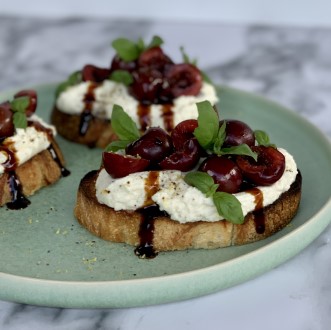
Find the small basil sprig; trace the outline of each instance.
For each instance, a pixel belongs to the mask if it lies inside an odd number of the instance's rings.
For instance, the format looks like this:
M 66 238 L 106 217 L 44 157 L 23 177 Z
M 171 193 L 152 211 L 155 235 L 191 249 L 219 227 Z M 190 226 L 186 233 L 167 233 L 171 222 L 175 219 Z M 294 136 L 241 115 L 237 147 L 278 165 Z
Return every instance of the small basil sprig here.
M 113 141 L 106 147 L 106 151 L 110 151 L 115 152 L 119 150 L 124 149 L 130 143 L 140 138 L 140 133 L 135 123 L 128 114 L 124 111 L 122 107 L 116 104 L 115 104 L 112 111 L 111 122 L 112 128 L 114 132 L 117 136 L 119 140 Z
M 255 130 L 254 132 L 255 140 L 257 141 L 258 145 L 262 146 L 266 146 L 266 147 L 270 146 L 276 148 L 276 145 L 271 143 L 270 140 L 270 139 L 267 133 L 261 130 Z
M 140 38 L 137 42 L 124 38 L 119 38 L 115 40 L 112 42 L 112 46 L 116 51 L 118 56 L 123 60 L 128 62 L 136 60 L 140 55 L 142 52 L 150 48 L 154 47 L 159 46 L 163 44 L 163 40 L 158 36 L 153 36 L 152 40 L 151 41 L 148 45 L 145 45 L 144 40 Z
M 220 215 L 226 220 L 235 224 L 241 224 L 244 222 L 244 218 L 240 202 L 234 195 L 224 192 L 217 192 L 218 184 L 215 184 L 213 178 L 204 172 L 194 171 L 196 172 L 190 172 L 185 175 L 184 179 L 186 183 L 196 188 L 206 195 L 206 197 L 211 197 L 219 215 Z
M 111 74 L 109 78 L 109 79 L 119 83 L 125 84 L 123 85 L 128 86 L 133 83 L 133 78 L 131 74 L 128 71 L 124 70 L 114 70 Z
M 11 109 L 13 112 L 13 121 L 15 128 L 23 128 L 23 129 L 27 127 L 27 121 L 26 114 L 25 112 L 28 106 L 29 106 L 30 100 L 28 96 L 22 96 L 20 97 L 14 98 L 10 103 Z
M 72 86 L 80 83 L 81 81 L 82 83 L 82 76 L 81 71 L 76 71 L 72 73 L 71 73 L 68 78 L 57 86 L 55 93 L 56 98 L 65 90 L 70 86 Z
M 194 135 L 197 139 L 199 143 L 204 149 L 220 156 L 223 155 L 243 155 L 253 157 L 256 162 L 257 158 L 257 154 L 251 150 L 249 146 L 245 144 L 242 144 L 238 146 L 234 146 L 226 148 L 222 147 L 226 137 L 226 121 L 219 127 L 219 119 L 217 114 L 215 110 L 209 101 L 205 101 L 197 103 L 198 115 L 198 127 L 194 131 Z

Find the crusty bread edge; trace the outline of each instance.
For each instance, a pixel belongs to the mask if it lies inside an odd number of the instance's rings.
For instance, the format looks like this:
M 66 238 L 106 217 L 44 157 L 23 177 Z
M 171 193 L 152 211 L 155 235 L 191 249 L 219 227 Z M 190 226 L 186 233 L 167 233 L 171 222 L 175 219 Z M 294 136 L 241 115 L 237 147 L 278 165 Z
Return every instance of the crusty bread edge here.
M 166 217 L 158 217 L 154 222 L 154 233 L 153 244 L 155 251 L 165 251 L 189 249 L 190 248 L 197 249 L 201 248 L 206 249 L 225 247 L 233 245 L 240 245 L 249 243 L 269 237 L 289 224 L 297 212 L 300 203 L 301 195 L 301 174 L 298 172 L 297 178 L 289 190 L 281 195 L 275 203 L 264 208 L 263 212 L 265 219 L 265 229 L 262 234 L 257 233 L 255 225 L 255 212 L 249 213 L 245 218 L 244 224 L 240 225 L 236 225 L 227 221 L 207 222 L 203 221 L 181 224 Z M 137 246 L 140 244 L 139 230 L 142 219 L 138 212 L 120 211 L 114 211 L 113 209 L 99 203 L 95 196 L 95 182 L 97 175 L 97 171 L 92 171 L 83 178 L 80 183 L 77 195 L 77 200 L 74 212 L 75 216 L 80 224 L 95 235 L 107 240 L 115 242 L 121 242 Z
M 80 131 L 80 127 L 81 115 L 64 113 L 54 106 L 53 110 L 51 114 L 51 123 L 56 127 L 58 134 L 59 134 L 66 139 L 73 142 L 86 145 L 90 147 L 95 147 L 104 148 L 112 141 L 116 139 L 116 136 L 112 129 L 110 124 L 110 120 L 102 119 L 95 117 L 92 118 L 87 130 L 86 134 L 81 135 L 79 131 Z
M 32 195 L 41 188 L 54 183 L 61 177 L 61 169 L 58 163 L 53 158 L 49 150 L 44 150 L 39 153 L 15 169 L 15 173 L 22 187 L 22 193 L 27 197 Z M 0 207 L 13 200 L 8 182 L 10 173 L 5 172 L 0 175 Z M 51 144 L 56 153 L 60 162 L 64 167 L 64 160 L 63 155 L 58 145 L 54 139 L 51 139 Z

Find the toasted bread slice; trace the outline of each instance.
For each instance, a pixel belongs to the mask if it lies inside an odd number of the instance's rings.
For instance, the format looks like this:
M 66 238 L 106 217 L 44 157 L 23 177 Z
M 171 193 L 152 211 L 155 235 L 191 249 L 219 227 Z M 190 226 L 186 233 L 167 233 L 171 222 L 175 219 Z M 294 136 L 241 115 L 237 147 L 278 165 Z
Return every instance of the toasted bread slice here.
M 54 107 L 51 116 L 51 122 L 56 128 L 58 133 L 66 139 L 70 141 L 78 143 L 87 145 L 91 147 L 95 147 L 104 148 L 112 141 L 116 139 L 116 136 L 111 127 L 109 120 L 92 117 L 89 122 L 87 130 L 82 134 L 80 129 L 81 125 L 82 116 L 74 114 L 67 114 L 61 111 Z
M 180 250 L 192 248 L 197 249 L 201 248 L 206 249 L 225 247 L 233 245 L 240 245 L 263 239 L 275 233 L 287 225 L 294 217 L 299 206 L 301 195 L 301 176 L 299 172 L 295 181 L 287 192 L 283 193 L 276 202 L 258 211 L 247 214 L 244 224 L 236 225 L 227 221 L 207 222 L 202 221 L 182 224 L 165 216 L 156 217 L 153 221 L 154 228 L 152 242 L 146 242 L 152 245 L 155 251 L 163 251 Z M 77 200 L 74 212 L 79 223 L 95 235 L 114 242 L 122 242 L 137 246 L 142 244 L 142 229 L 144 219 L 138 211 L 117 211 L 98 202 L 95 195 L 95 184 L 98 172 L 93 170 L 81 180 L 78 191 Z
M 64 163 L 64 159 L 60 149 L 54 139 L 51 140 L 51 145 L 57 157 L 52 156 L 52 150 L 44 150 L 36 155 L 26 162 L 19 166 L 15 170 L 15 175 L 19 181 L 24 196 L 29 196 L 34 194 L 38 190 L 43 187 L 54 183 L 61 177 Z M 0 207 L 12 201 L 12 195 L 9 183 L 9 179 L 12 174 L 9 172 L 4 172 L 0 177 Z

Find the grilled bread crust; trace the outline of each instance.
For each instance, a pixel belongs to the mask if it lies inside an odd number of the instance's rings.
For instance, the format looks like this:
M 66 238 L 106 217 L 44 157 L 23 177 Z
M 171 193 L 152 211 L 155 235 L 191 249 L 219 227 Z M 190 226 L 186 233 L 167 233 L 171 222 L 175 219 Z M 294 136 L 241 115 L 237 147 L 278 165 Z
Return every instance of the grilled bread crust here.
M 244 224 L 238 225 L 226 221 L 208 222 L 203 221 L 181 224 L 166 217 L 157 217 L 154 221 L 153 246 L 156 251 L 165 251 L 191 249 L 210 249 L 244 244 L 267 238 L 288 225 L 295 215 L 298 209 L 301 197 L 301 176 L 299 172 L 295 181 L 288 190 L 279 197 L 277 201 L 257 212 L 252 212 L 246 215 Z M 115 242 L 123 242 L 137 247 L 140 243 L 139 231 L 143 220 L 141 214 L 135 211 L 117 211 L 98 202 L 95 195 L 95 184 L 98 172 L 92 170 L 80 181 L 74 213 L 79 223 L 93 234 L 107 240 Z M 258 227 L 261 216 L 263 216 L 263 230 Z

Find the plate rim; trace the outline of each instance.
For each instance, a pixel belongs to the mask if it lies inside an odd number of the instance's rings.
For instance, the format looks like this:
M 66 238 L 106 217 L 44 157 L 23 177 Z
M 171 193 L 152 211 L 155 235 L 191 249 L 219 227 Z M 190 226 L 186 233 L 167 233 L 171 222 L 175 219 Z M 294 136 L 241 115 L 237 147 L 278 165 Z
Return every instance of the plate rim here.
M 150 277 L 109 281 L 82 281 L 56 280 L 35 278 L 0 272 L 0 299 L 43 306 L 73 308 L 71 307 L 90 308 L 121 307 L 134 307 L 160 304 L 189 299 L 207 294 L 227 288 L 249 280 L 275 267 L 289 259 L 301 251 L 322 233 L 331 221 L 331 194 L 328 199 L 318 211 L 302 225 L 276 240 L 245 254 L 220 263 L 205 267 L 174 274 Z M 297 239 L 309 231 L 309 240 L 305 239 L 305 244 L 300 244 L 294 249 L 278 257 L 277 263 L 266 262 L 264 266 L 257 269 L 250 269 L 244 280 L 236 278 L 228 283 L 219 283 L 211 288 L 206 288 L 185 293 L 181 290 L 173 295 L 166 298 L 157 294 L 160 290 L 155 290 L 155 286 L 161 286 L 165 283 L 175 283 L 177 288 L 189 278 L 191 285 L 203 277 L 208 278 L 232 267 L 238 267 L 238 263 L 246 263 L 262 254 L 262 259 L 270 251 L 277 249 L 279 245 L 293 244 L 293 236 Z M 254 98 L 259 102 L 267 102 L 281 110 L 284 114 L 292 116 L 302 124 L 313 130 L 317 136 L 327 147 L 331 156 L 331 146 L 329 138 L 313 124 L 299 114 L 281 104 L 257 94 L 224 85 L 217 85 L 216 88 L 219 94 L 223 89 L 249 97 Z M 133 300 L 128 299 L 128 289 L 133 290 L 138 293 L 146 289 L 146 285 L 151 286 L 150 297 L 143 297 Z M 81 302 L 82 297 L 97 290 L 103 299 L 93 299 L 85 303 Z M 30 88 L 41 89 L 54 88 L 57 83 L 46 83 L 33 86 Z M 36 297 L 36 291 L 42 294 L 53 292 L 51 299 Z M 116 294 L 126 294 L 125 298 L 120 301 L 113 300 L 114 289 Z M 12 90 L 1 91 L 0 96 L 12 94 Z M 14 293 L 7 289 L 11 286 L 17 286 Z M 313 224 L 317 221 L 321 222 L 317 229 Z M 58 297 L 54 299 L 54 290 L 58 290 Z M 74 291 L 77 296 L 73 297 L 72 291 L 68 292 L 68 288 Z M 34 292 L 34 297 L 29 295 L 30 291 Z M 19 292 L 24 286 L 25 292 Z

